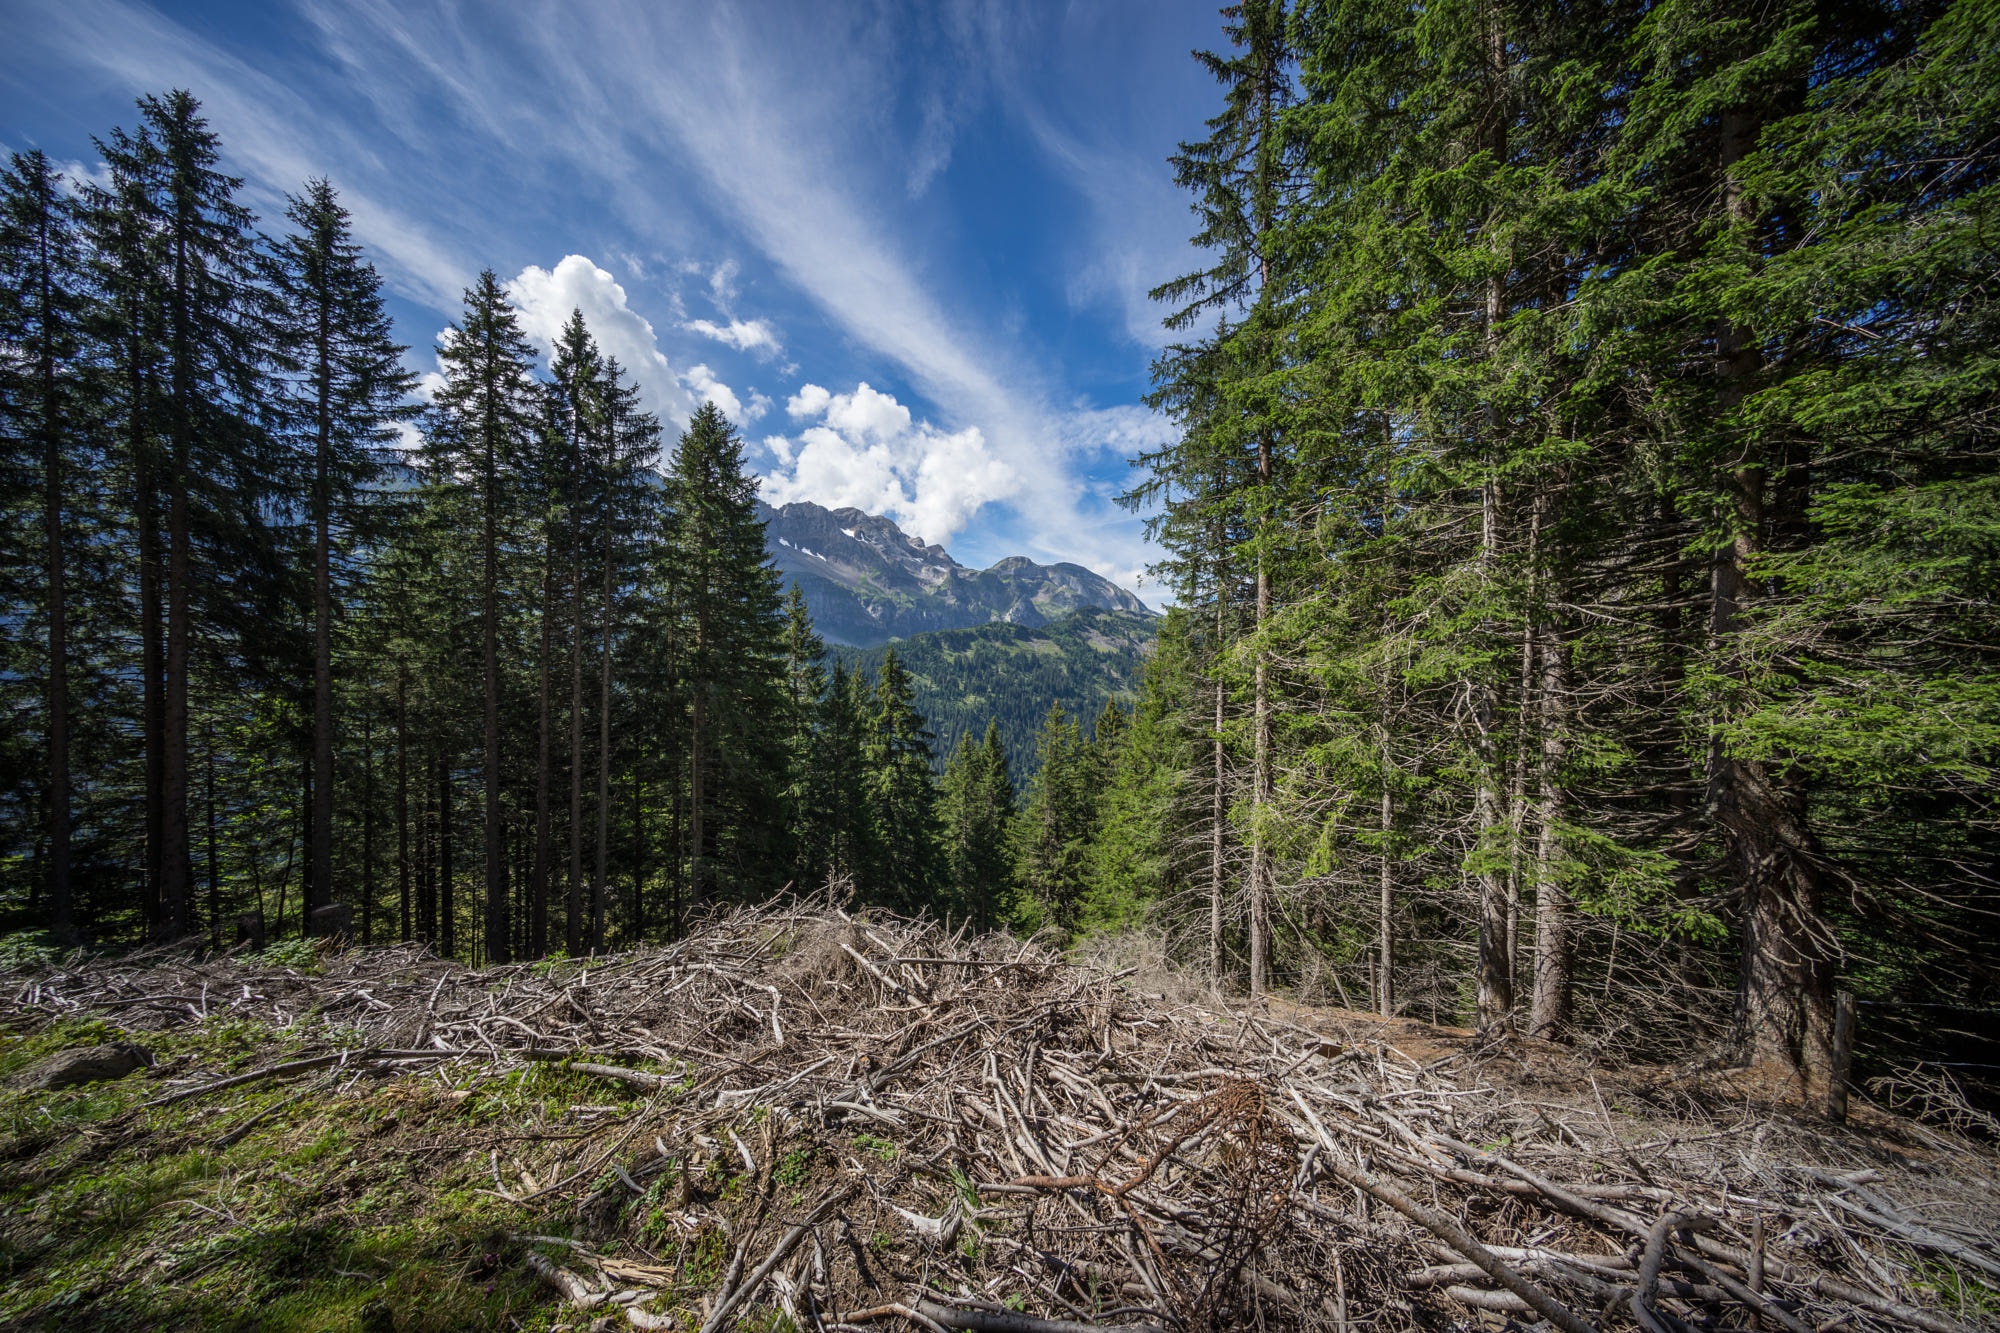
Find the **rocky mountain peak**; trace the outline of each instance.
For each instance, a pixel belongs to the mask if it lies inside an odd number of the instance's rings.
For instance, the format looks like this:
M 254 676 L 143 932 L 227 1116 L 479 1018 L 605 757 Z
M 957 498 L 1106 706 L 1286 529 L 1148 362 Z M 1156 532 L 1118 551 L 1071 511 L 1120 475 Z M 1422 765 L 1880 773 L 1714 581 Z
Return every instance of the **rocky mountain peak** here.
M 767 551 L 789 581 L 801 587 L 818 630 L 830 643 L 866 647 L 925 631 L 965 628 L 1000 621 L 1035 627 L 1085 607 L 1152 615 L 1140 599 L 1087 568 L 1068 562 L 1044 566 L 1024 556 L 1007 557 L 984 571 L 961 565 L 943 547 L 902 531 L 893 521 L 852 508 L 830 509 L 806 501 L 774 507 L 759 502 L 759 515 L 766 522 Z

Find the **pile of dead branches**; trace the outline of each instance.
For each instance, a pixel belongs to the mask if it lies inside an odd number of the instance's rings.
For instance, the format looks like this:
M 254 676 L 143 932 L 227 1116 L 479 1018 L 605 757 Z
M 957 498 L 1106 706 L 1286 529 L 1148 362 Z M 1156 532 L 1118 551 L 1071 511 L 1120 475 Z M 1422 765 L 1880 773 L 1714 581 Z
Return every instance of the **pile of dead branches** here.
M 1519 1318 L 1564 1328 L 1961 1331 L 2000 1307 L 2000 1182 L 1988 1150 L 1951 1139 L 1948 1152 L 1892 1151 L 1865 1134 L 1762 1113 L 1692 1124 L 1608 1105 L 1594 1078 L 1567 1097 L 1528 1097 L 1483 1050 L 1422 1061 L 1402 1053 L 1379 1026 L 1328 1019 L 1310 1028 L 1260 1012 L 1132 994 L 1118 974 L 1072 965 L 1035 944 L 817 908 L 746 910 L 716 918 L 677 944 L 591 960 L 470 970 L 411 947 L 330 953 L 313 971 L 171 957 L 90 961 L 10 977 L 0 1011 L 16 1031 L 90 1013 L 134 1031 L 247 1017 L 289 1033 L 312 1053 L 224 1077 L 193 1068 L 166 1071 L 158 1104 L 318 1071 L 326 1094 L 384 1074 L 467 1085 L 554 1064 L 638 1092 L 637 1104 L 466 1145 L 521 1217 L 522 1260 L 590 1317 L 712 1333 L 773 1306 L 815 1333 L 882 1325 L 1051 1333 L 1090 1327 L 1173 1330 L 1442 1326 Z

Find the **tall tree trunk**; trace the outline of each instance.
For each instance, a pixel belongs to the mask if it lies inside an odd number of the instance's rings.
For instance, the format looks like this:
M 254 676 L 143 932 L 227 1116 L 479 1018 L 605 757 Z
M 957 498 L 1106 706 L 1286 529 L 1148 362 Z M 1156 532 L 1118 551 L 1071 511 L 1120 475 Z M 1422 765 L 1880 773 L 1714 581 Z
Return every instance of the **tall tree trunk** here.
M 537 958 L 546 956 L 548 949 L 549 880 L 551 871 L 551 826 L 550 793 L 552 750 L 552 679 L 554 570 L 556 553 L 552 530 L 545 536 L 544 571 L 540 625 L 539 686 L 535 831 L 531 885 L 531 953 Z M 573 927 L 568 928 L 567 951 L 573 957 L 577 951 Z
M 300 755 L 300 771 L 299 840 L 302 845 L 305 865 L 311 865 L 315 830 L 312 815 L 314 804 L 314 774 L 309 753 Z M 301 913 L 300 938 L 309 938 L 313 932 L 312 907 L 302 873 L 300 904 Z M 287 880 L 290 872 L 290 865 L 288 861 Z
M 1474 876 L 1478 897 L 1477 993 L 1477 1021 L 1480 1028 L 1506 1024 L 1513 1003 L 1510 970 L 1506 953 L 1508 917 L 1505 877 L 1495 873 L 1491 864 L 1496 840 L 1505 823 L 1496 776 L 1497 763 L 1494 731 L 1497 724 L 1498 691 L 1490 682 L 1482 681 L 1476 687 L 1475 713 L 1477 773 L 1475 812 L 1478 834 L 1474 852 L 1479 861 Z M 1482 489 L 1482 532 L 1480 561 L 1483 568 L 1490 568 L 1495 560 L 1497 541 L 1497 487 L 1490 474 Z
M 130 443 L 134 469 L 139 577 L 141 660 L 141 705 L 144 758 L 144 851 L 143 888 L 145 915 L 150 936 L 158 939 L 164 935 L 163 814 L 164 810 L 165 732 L 163 663 L 164 627 L 158 523 L 159 496 L 152 443 L 148 436 L 146 402 L 148 391 L 136 334 L 132 356 Z
M 689 754 L 690 770 L 689 795 L 689 844 L 690 848 L 688 901 L 691 906 L 705 901 L 703 870 L 705 794 L 703 752 L 706 739 L 704 728 L 704 690 L 698 686 L 694 694 Z
M 314 548 L 314 664 L 312 857 L 309 863 L 306 899 L 309 922 L 314 909 L 332 904 L 332 836 L 334 769 L 331 624 L 332 615 L 330 522 L 332 449 L 331 420 L 330 312 L 325 300 L 319 302 L 315 335 L 315 414 L 316 444 L 313 494 Z
M 612 671 L 613 552 L 610 514 L 603 515 L 604 537 L 601 608 L 601 649 L 598 720 L 599 724 L 598 754 L 595 868 L 593 899 L 593 940 L 600 948 L 604 944 L 610 803 L 611 707 Z
M 372 708 L 364 704 L 363 719 L 362 868 L 362 944 L 372 945 L 373 918 L 376 902 L 374 843 L 374 783 L 375 755 L 372 739 Z
M 1541 632 L 1541 682 L 1539 706 L 1540 758 L 1538 773 L 1538 835 L 1534 867 L 1536 904 L 1533 988 L 1529 1026 L 1530 1035 L 1543 1040 L 1561 1041 L 1570 1023 L 1573 967 L 1569 899 L 1561 880 L 1559 827 L 1562 814 L 1561 768 L 1566 754 L 1565 714 L 1568 692 L 1568 650 L 1558 626 L 1550 622 Z
M 1809 826 L 1804 796 L 1788 778 L 1763 763 L 1728 755 L 1718 736 L 1710 740 L 1706 808 L 1723 833 L 1744 922 L 1737 1016 L 1752 1060 L 1799 1069 L 1813 1088 L 1823 1083 L 1832 1065 L 1832 980 L 1837 943 L 1821 909 L 1824 890 L 1823 854 Z M 1711 632 L 1724 672 L 1739 676 L 1743 668 L 1733 644 L 1743 604 L 1762 592 L 1747 573 L 1764 544 L 1766 470 L 1747 443 L 1722 477 L 1731 510 L 1732 539 L 1717 548 L 1711 562 Z M 1763 360 L 1753 331 L 1722 317 L 1717 323 L 1718 407 L 1725 418 L 1733 414 Z M 1762 120 L 1747 109 L 1735 108 L 1722 114 L 1719 143 L 1725 207 L 1734 223 L 1754 222 L 1754 204 L 1734 173 L 1735 165 L 1754 148 Z
M 439 778 L 439 871 L 436 893 L 437 936 L 442 953 L 448 957 L 456 957 L 455 922 L 455 878 L 453 860 L 455 833 L 452 805 L 453 787 L 450 759 L 445 757 L 440 759 Z
M 643 819 L 644 806 L 636 758 L 627 771 L 630 803 L 631 837 L 629 850 L 633 885 L 632 914 L 633 932 L 636 940 L 645 941 L 647 927 L 644 892 L 645 872 L 645 849 Z
M 47 687 L 49 771 L 47 890 L 52 932 L 60 946 L 71 947 L 79 943 L 71 885 L 71 780 L 69 748 L 67 609 L 63 499 L 65 479 L 63 456 L 64 423 L 57 377 L 55 337 L 51 324 L 54 309 L 51 200 L 43 198 L 37 227 L 41 402 L 40 417 L 44 457 L 44 516 L 48 594 L 48 678 Z
M 1268 675 L 1268 655 L 1262 641 L 1270 613 L 1271 589 L 1267 553 L 1260 541 L 1255 578 L 1255 630 L 1259 638 L 1253 669 L 1253 766 L 1251 860 L 1249 892 L 1249 985 L 1252 996 L 1263 996 L 1269 985 L 1271 871 L 1267 831 L 1273 787 L 1271 774 L 1272 714 Z M 1269 509 L 1272 474 L 1272 450 L 1268 431 L 1258 438 L 1257 473 L 1264 506 Z M 1269 522 L 1268 516 L 1260 521 L 1260 527 Z
M 583 691 L 583 616 L 584 594 L 582 579 L 580 522 L 573 505 L 570 587 L 571 611 L 571 671 L 568 854 L 568 896 L 572 913 L 577 915 L 585 946 L 594 949 L 598 943 L 593 929 L 585 929 L 590 920 L 588 904 L 583 901 Z
M 1378 1012 L 1385 1017 L 1394 1016 L 1394 994 L 1393 977 L 1394 955 L 1393 911 L 1394 901 L 1393 850 L 1394 812 L 1391 779 L 1394 769 L 1385 726 L 1380 742 L 1383 785 L 1380 798 L 1379 827 L 1381 842 L 1379 871 L 1378 932 Z M 1386 713 L 1387 699 L 1385 694 L 1384 707 Z
M 1478 784 L 1475 797 L 1480 867 L 1475 875 L 1479 897 L 1478 922 L 1477 1019 L 1480 1028 L 1507 1024 L 1513 1004 L 1508 897 L 1505 877 L 1495 874 L 1490 863 L 1505 820 L 1498 782 L 1499 764 L 1495 734 L 1500 706 L 1497 686 L 1483 679 L 1477 688 L 1476 712 Z M 1505 35 L 1490 4 L 1486 17 L 1490 109 L 1484 144 L 1498 161 L 1506 160 L 1507 134 L 1503 80 L 1506 57 Z M 1496 462 L 1489 457 L 1481 490 L 1481 523 L 1480 566 L 1489 583 L 1494 578 L 1498 552 L 1499 501 Z M 1505 312 L 1505 277 L 1495 273 L 1485 283 L 1484 304 L 1485 351 L 1489 359 L 1498 356 L 1499 328 Z M 1490 453 L 1500 449 L 1502 424 L 1490 400 L 1485 409 L 1486 447 Z
M 1223 983 L 1224 969 L 1225 902 L 1226 888 L 1225 861 L 1226 810 L 1224 725 L 1226 688 L 1220 677 L 1218 666 L 1218 677 L 1214 686 L 1214 733 L 1211 740 L 1212 776 L 1210 823 L 1209 944 L 1209 977 L 1211 988 L 1219 993 Z
M 398 845 L 399 937 L 402 941 L 411 940 L 413 931 L 411 889 L 409 801 L 407 759 L 408 741 L 407 718 L 407 679 L 405 667 L 399 661 L 397 674 L 396 811 Z
M 497 943 L 498 951 L 492 954 L 492 962 L 506 962 L 506 874 L 501 796 L 500 682 L 498 652 L 498 434 L 497 413 L 490 413 L 486 424 L 483 551 L 484 735 L 484 898 L 488 939 Z M 452 924 L 447 880 L 445 911 L 446 953 L 451 952 Z
M 219 885 L 218 819 L 215 784 L 215 748 L 212 720 L 204 728 L 205 755 L 206 871 L 212 948 L 218 951 L 222 948 L 221 911 Z
M 1225 900 L 1227 884 L 1225 873 L 1227 799 L 1224 727 L 1226 720 L 1226 687 L 1221 666 L 1227 625 L 1227 575 L 1224 556 L 1226 532 L 1219 520 L 1215 534 L 1216 621 L 1213 654 L 1214 714 L 1211 740 L 1212 778 L 1210 821 L 1209 944 L 1209 979 L 1212 990 L 1219 995 L 1224 978 Z M 1225 478 L 1217 476 L 1217 487 L 1220 491 Z

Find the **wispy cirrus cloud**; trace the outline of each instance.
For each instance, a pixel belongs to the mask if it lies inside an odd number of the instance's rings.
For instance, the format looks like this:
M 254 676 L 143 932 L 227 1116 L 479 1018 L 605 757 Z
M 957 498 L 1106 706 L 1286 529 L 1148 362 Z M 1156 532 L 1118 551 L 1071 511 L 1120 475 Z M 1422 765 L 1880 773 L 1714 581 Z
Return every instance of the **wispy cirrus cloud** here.
M 280 187 L 326 173 L 340 186 L 362 237 L 399 293 L 448 314 L 481 263 L 508 272 L 530 320 L 594 299 L 586 314 L 667 413 L 706 398 L 747 423 L 766 401 L 727 366 L 727 355 L 798 358 L 796 317 L 782 342 L 771 319 L 737 314 L 739 274 L 730 261 L 706 267 L 713 317 L 688 318 L 672 292 L 653 292 L 654 323 L 626 286 L 641 261 L 666 273 L 692 254 L 753 254 L 907 400 L 924 404 L 892 467 L 906 509 L 949 532 L 974 520 L 1038 558 L 1068 558 L 1131 574 L 1147 557 L 1132 520 L 1105 502 L 1106 483 L 1088 475 L 1130 435 L 1158 429 L 1143 409 L 1078 407 L 1060 369 L 989 309 L 970 308 L 938 270 L 929 229 L 912 210 L 934 199 L 964 125 L 1043 20 L 1001 0 L 910 6 L 800 6 L 784 14 L 746 7 L 614 0 L 564 7 L 479 7 L 372 0 L 302 0 L 280 14 L 308 55 L 275 70 L 137 0 L 20 0 L 36 45 L 137 90 L 189 85 L 204 99 L 231 152 L 261 184 L 267 217 Z M 1151 277 L 1108 248 L 1072 282 L 1130 293 Z M 835 488 L 879 441 L 846 457 L 827 451 L 824 487 Z M 796 452 L 783 484 L 803 485 Z M 715 345 L 707 357 L 690 352 L 689 336 Z M 629 254 L 617 277 L 598 260 Z M 815 428 L 855 445 L 835 424 Z

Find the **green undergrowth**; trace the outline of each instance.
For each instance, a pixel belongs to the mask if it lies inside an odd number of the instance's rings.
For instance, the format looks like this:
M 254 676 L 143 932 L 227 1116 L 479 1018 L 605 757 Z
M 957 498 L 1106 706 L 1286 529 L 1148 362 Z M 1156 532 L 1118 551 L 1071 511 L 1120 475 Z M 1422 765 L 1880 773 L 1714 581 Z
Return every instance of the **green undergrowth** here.
M 148 1046 L 156 1068 L 115 1082 L 49 1093 L 0 1088 L 0 1327 L 30 1329 L 214 1329 L 398 1331 L 519 1328 L 530 1333 L 575 1320 L 530 1273 L 510 1233 L 569 1234 L 575 1219 L 576 1195 L 564 1190 L 525 1207 L 497 1197 L 488 1155 L 539 1125 L 545 1133 L 574 1132 L 575 1114 L 621 1115 L 635 1105 L 625 1089 L 553 1064 L 494 1074 L 469 1070 L 450 1083 L 431 1077 L 372 1078 L 341 1070 L 221 1091 L 168 1106 L 141 1106 L 175 1087 L 166 1078 L 213 1079 L 326 1048 L 324 1028 L 311 1048 L 299 1035 L 237 1020 L 213 1021 L 168 1033 L 127 1034 L 102 1021 L 74 1021 L 32 1036 L 0 1034 L 0 1082 L 50 1051 L 125 1037 Z

